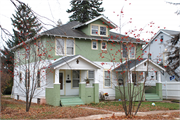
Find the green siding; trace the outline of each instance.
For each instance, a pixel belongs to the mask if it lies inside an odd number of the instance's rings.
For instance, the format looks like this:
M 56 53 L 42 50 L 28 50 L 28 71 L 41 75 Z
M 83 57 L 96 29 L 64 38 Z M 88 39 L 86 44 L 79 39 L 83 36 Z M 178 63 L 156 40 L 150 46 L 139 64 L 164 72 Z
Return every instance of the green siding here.
M 162 94 L 162 83 L 156 83 L 156 94 L 161 98 L 159 99 L 163 99 Z
M 46 103 L 50 105 L 56 106 L 60 106 L 60 84 L 54 84 L 54 87 L 52 88 L 46 88 L 46 95 L 45 93 L 46 97 Z

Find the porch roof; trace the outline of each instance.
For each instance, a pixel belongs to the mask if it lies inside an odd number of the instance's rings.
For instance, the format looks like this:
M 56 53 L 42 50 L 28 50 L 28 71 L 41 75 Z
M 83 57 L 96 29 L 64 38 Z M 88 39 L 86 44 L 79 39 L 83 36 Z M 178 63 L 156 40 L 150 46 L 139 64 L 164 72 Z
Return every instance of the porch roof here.
M 90 69 L 94 68 L 99 69 L 103 68 L 102 67 L 95 63 L 80 55 L 75 55 L 73 56 L 69 56 L 63 57 L 59 59 L 58 59 L 49 66 L 49 68 L 51 68 L 55 69 L 60 68 L 60 70 L 62 66 L 62 69 L 86 69 L 84 68 Z M 82 61 L 79 61 L 80 60 Z M 80 63 L 77 63 L 78 62 Z
M 155 66 L 161 70 L 166 71 L 165 69 L 156 63 L 149 59 L 145 58 L 140 58 L 142 59 L 136 59 L 130 60 L 126 62 L 123 63 L 119 66 L 114 69 L 116 71 L 121 71 L 128 70 L 132 71 L 136 69 L 134 68 L 143 67 L 141 65 L 147 61 L 151 64 Z

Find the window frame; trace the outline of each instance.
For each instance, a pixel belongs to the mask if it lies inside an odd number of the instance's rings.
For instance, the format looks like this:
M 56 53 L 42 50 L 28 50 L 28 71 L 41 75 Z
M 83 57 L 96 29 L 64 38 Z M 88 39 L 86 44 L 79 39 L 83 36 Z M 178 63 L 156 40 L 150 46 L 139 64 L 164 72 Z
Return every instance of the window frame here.
M 74 49 L 75 49 L 74 45 L 74 40 L 72 39 L 67 39 L 65 40 L 66 44 L 66 55 L 69 56 L 74 55 Z M 68 49 L 67 42 L 68 40 L 72 42 L 73 44 L 71 47 L 73 48 L 73 53 L 71 54 L 67 54 L 67 47 Z
M 65 54 L 65 41 L 66 43 L 65 39 L 61 38 L 56 38 L 55 41 L 56 41 L 55 46 L 55 55 L 60 56 L 66 55 Z M 57 51 L 58 47 L 57 49 L 58 45 L 58 41 L 59 39 L 62 40 L 64 45 L 62 50 L 63 50 L 59 55 Z M 61 43 L 59 43 L 60 45 L 60 49 L 61 47 Z
M 40 77 L 41 73 L 41 70 L 38 70 L 37 73 L 37 88 L 40 88 L 41 86 L 41 75 Z M 39 77 L 38 78 L 38 76 L 39 76 Z
M 92 40 L 91 43 L 91 49 L 94 50 L 98 50 L 98 41 Z M 93 48 L 93 44 L 95 41 L 96 45 L 96 48 Z
M 104 88 L 111 88 L 111 71 L 105 70 L 104 69 Z M 108 80 L 109 80 L 110 83 L 109 86 L 106 86 L 106 82 L 105 81 Z M 110 72 L 108 74 L 110 75 L 108 76 L 110 77 L 106 78 L 106 72 Z
M 122 71 L 118 71 L 118 73 L 116 73 L 117 77 L 117 85 L 122 86 L 124 84 L 123 77 L 124 77 L 123 74 L 120 73 L 124 73 Z M 121 79 L 122 83 L 121 85 L 119 81 L 120 81 L 120 78 L 119 78 L 121 75 L 122 79 L 121 77 L 122 81 Z
M 95 78 L 95 74 L 94 70 L 90 70 L 88 72 L 88 79 L 90 79 L 91 80 Z M 90 72 L 92 72 L 93 71 L 93 78 L 90 78 Z
M 126 43 L 122 43 L 121 47 L 122 49 L 121 53 L 122 51 L 122 59 L 123 57 L 124 59 L 128 57 L 130 59 L 135 59 L 136 57 L 136 45 L 133 44 L 134 50 L 134 57 L 129 57 L 131 56 L 130 53 L 131 55 L 130 50 L 131 52 L 130 47 L 133 45 L 129 45 Z M 127 51 L 126 49 L 127 55 L 127 57 L 125 57 L 123 56 L 124 54 L 123 55 L 124 50 L 123 49 L 123 45 L 126 45 Z
M 101 50 L 108 50 L 107 49 L 107 42 L 103 41 L 101 42 Z M 105 47 L 106 47 L 105 49 L 102 48 L 103 47 L 102 43 L 105 43 Z
M 109 26 L 105 25 L 93 24 L 91 24 L 90 27 L 90 35 L 95 36 L 101 36 L 108 37 L 108 28 L 107 27 Z M 92 29 L 93 31 L 92 26 L 97 26 L 98 27 L 98 31 L 97 34 L 92 34 Z M 101 35 L 101 27 L 105 27 L 106 29 L 106 35 Z

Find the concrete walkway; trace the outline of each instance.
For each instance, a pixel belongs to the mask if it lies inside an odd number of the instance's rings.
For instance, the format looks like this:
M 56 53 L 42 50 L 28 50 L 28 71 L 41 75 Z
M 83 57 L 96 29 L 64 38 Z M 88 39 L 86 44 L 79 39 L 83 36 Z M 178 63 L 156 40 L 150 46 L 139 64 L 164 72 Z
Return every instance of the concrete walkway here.
M 105 110 L 98 109 L 89 107 L 79 107 L 82 108 L 87 109 L 91 109 L 100 111 L 109 112 L 109 114 L 105 114 L 93 115 L 84 117 L 72 118 L 75 120 L 90 120 L 103 118 L 107 117 L 111 117 L 114 113 L 115 116 L 121 116 L 126 114 L 123 112 L 116 112 Z M 143 116 L 151 114 L 167 113 L 176 112 L 180 112 L 180 110 L 169 110 L 165 111 L 156 111 L 142 112 L 138 112 L 137 115 L 139 116 Z M 180 117 L 176 119 L 176 120 L 180 120 Z M 69 119 L 63 119 L 66 120 L 71 120 Z M 166 114 L 164 117 L 166 118 Z

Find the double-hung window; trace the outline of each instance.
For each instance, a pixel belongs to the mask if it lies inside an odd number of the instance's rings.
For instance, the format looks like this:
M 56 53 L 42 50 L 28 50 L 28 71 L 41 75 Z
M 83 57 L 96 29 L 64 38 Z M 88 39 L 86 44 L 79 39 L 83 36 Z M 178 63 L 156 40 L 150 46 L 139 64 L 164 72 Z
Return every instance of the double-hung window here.
M 67 50 L 66 48 L 67 54 L 68 55 L 73 55 L 74 53 L 74 40 L 66 39 L 66 44 Z
M 123 85 L 124 84 L 123 79 L 123 77 L 122 72 L 119 72 L 117 73 L 118 85 Z
M 107 50 L 107 43 L 106 42 L 102 42 L 101 45 L 101 50 Z
M 104 35 L 105 37 L 106 33 L 106 27 L 100 26 L 100 35 Z
M 133 45 L 129 47 L 129 57 L 131 58 L 135 58 L 135 46 Z
M 64 55 L 64 39 L 56 39 L 56 55 Z
M 97 50 L 98 48 L 98 42 L 96 41 L 92 41 L 92 49 L 93 49 Z
M 90 34 L 94 35 L 98 35 L 98 26 L 94 25 L 92 25 L 92 29 L 91 27 L 92 31 L 92 33 Z
M 104 71 L 104 79 L 105 87 L 110 87 L 111 85 L 110 76 L 110 72 L 108 71 Z
M 40 85 L 40 83 L 41 79 L 40 81 L 41 77 L 41 73 L 39 69 L 37 72 L 37 86 L 39 89 Z
M 72 83 L 73 87 L 79 87 L 80 75 L 80 71 L 78 70 L 73 70 L 73 85 Z
M 88 78 L 90 79 L 94 79 L 94 71 L 92 70 L 91 69 L 88 73 Z
M 123 58 L 127 58 L 128 57 L 127 48 L 126 44 L 122 44 L 123 50 Z

